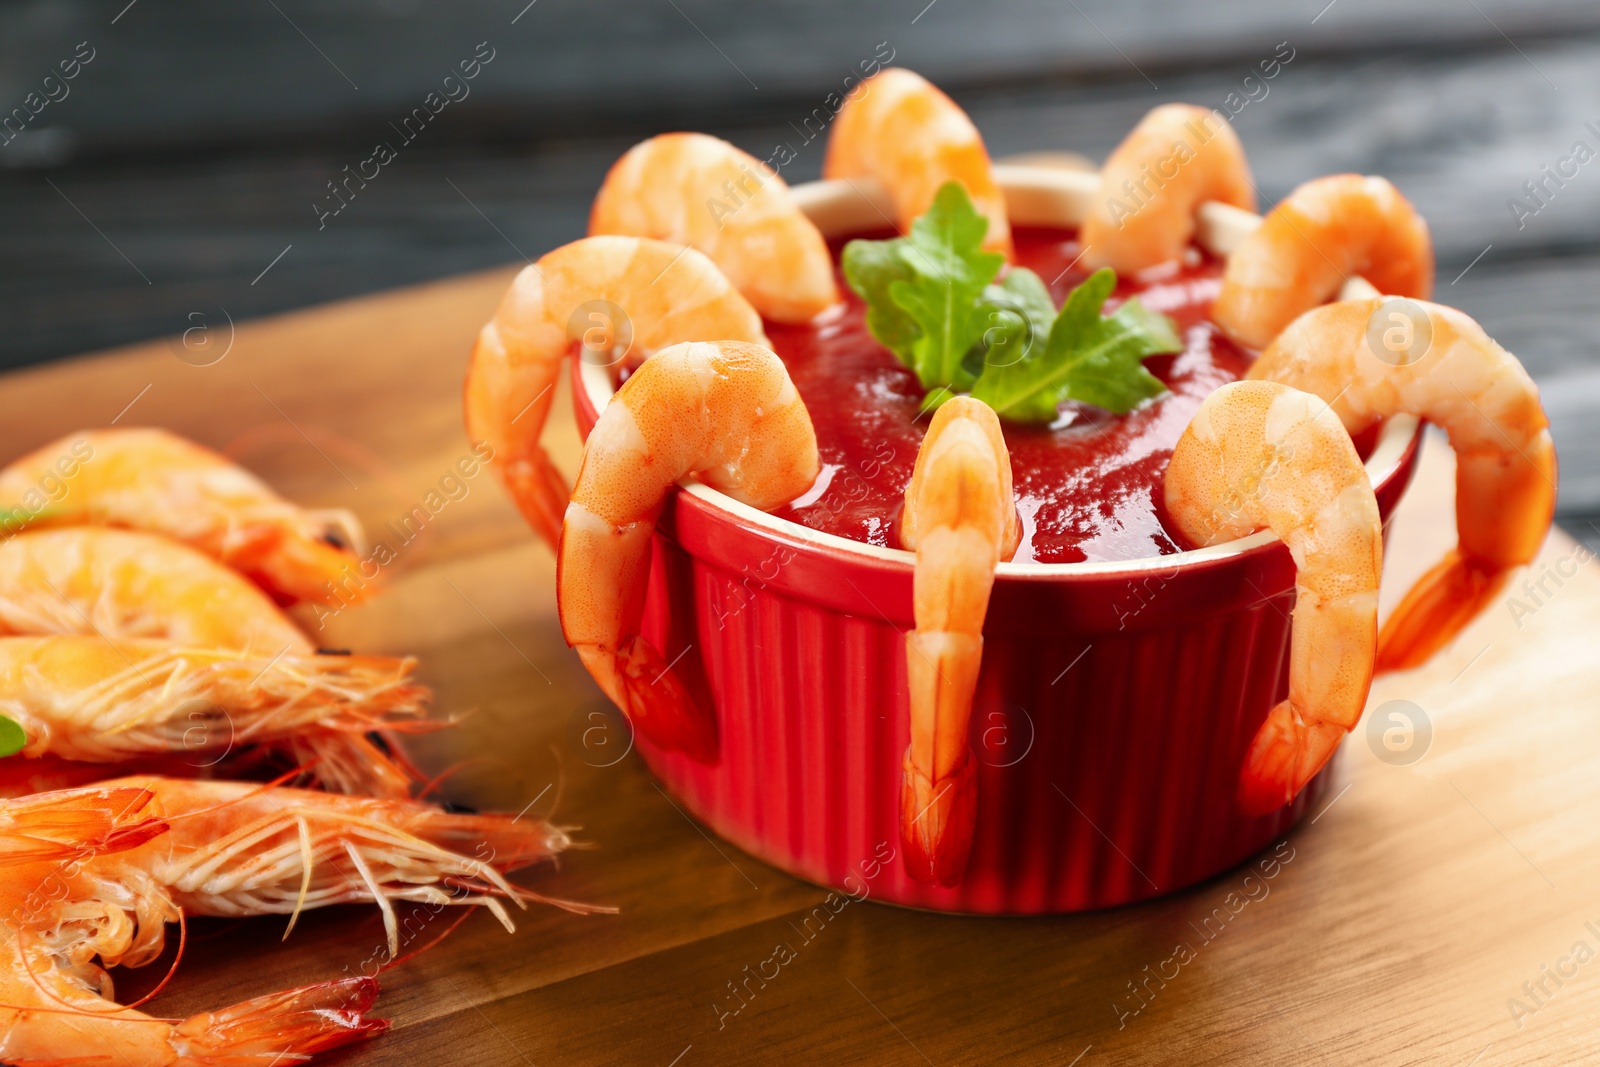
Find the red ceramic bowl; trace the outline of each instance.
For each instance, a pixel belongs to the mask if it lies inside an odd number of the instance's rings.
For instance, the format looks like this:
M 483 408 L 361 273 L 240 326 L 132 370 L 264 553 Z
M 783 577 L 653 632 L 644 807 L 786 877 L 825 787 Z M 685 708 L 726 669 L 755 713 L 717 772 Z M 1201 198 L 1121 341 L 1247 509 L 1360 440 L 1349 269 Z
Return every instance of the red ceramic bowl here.
M 898 859 L 902 757 L 909 742 L 904 634 L 912 628 L 912 554 L 863 544 L 778 520 L 688 479 L 668 503 L 656 534 L 643 631 L 719 718 L 721 760 L 709 766 L 636 740 L 649 769 L 696 817 L 740 848 L 807 881 L 922 909 L 989 914 L 1038 914 L 1118 905 L 1176 890 L 1226 870 L 1275 840 L 1324 800 L 1334 762 L 1292 804 L 1269 817 L 1245 817 L 1234 806 L 1235 785 L 1247 746 L 1272 706 L 1286 695 L 1294 567 L 1287 548 L 1268 532 L 1203 550 L 1118 563 L 1000 564 L 985 624 L 983 664 L 972 719 L 971 745 L 979 760 L 976 827 L 965 876 L 948 889 L 912 880 Z M 1412 476 L 1421 429 L 1415 419 L 1396 417 L 1383 427 L 1367 465 L 1386 522 Z M 852 191 L 817 182 L 794 191 L 826 233 L 871 226 Z M 605 370 L 573 361 L 574 406 L 585 435 L 613 390 Z M 1022 222 L 1076 222 L 1075 208 L 1031 199 L 1009 186 L 1013 217 Z

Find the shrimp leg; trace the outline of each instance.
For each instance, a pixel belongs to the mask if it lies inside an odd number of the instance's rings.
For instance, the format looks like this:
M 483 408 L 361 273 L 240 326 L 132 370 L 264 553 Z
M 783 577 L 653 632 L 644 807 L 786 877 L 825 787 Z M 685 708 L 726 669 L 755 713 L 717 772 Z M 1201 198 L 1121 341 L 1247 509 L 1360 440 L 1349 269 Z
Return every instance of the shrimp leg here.
M 188 757 L 188 770 L 195 773 L 248 745 L 282 746 L 307 759 L 328 759 L 311 770 L 326 785 L 348 791 L 404 794 L 411 780 L 405 769 L 360 736 L 368 732 L 427 729 L 421 717 L 428 692 L 412 680 L 413 660 L 372 656 L 260 654 L 189 647 L 153 640 L 112 641 L 90 636 L 0 637 L 0 703 L 27 735 L 23 759 L 46 757 L 106 764 L 179 754 Z
M 968 744 L 968 724 L 982 656 L 982 631 L 997 562 L 1011 558 L 1020 539 L 1008 452 L 994 411 L 981 401 L 959 396 L 939 408 L 924 438 L 906 494 L 900 541 L 916 551 L 914 606 L 916 629 L 906 636 L 911 738 L 902 766 L 901 833 L 909 874 L 920 880 L 948 886 L 960 881 L 974 830 L 977 792 L 975 763 Z
M 1238 804 L 1248 814 L 1266 815 L 1291 801 L 1329 759 L 1346 733 L 1358 723 L 1370 687 L 1377 632 L 1376 607 L 1382 552 L 1381 524 L 1373 489 L 1348 434 L 1325 401 L 1299 390 L 1272 382 L 1244 381 L 1227 384 L 1206 398 L 1178 442 L 1165 477 L 1165 506 L 1182 536 L 1195 545 L 1215 545 L 1268 527 L 1284 541 L 1297 564 L 1296 599 L 1292 623 L 1288 699 L 1273 707 L 1249 747 L 1239 781 Z
M 1531 562 L 1548 533 L 1555 509 L 1557 460 L 1536 386 L 1516 358 L 1487 336 L 1479 325 L 1460 311 L 1422 301 L 1393 302 L 1381 298 L 1340 302 L 1312 310 L 1290 324 L 1252 367 L 1250 378 L 1285 383 L 1325 398 L 1351 434 L 1403 412 L 1423 417 L 1444 429 L 1457 456 L 1456 513 L 1458 544 L 1407 592 L 1379 634 L 1377 668 L 1380 672 L 1419 666 L 1472 621 L 1503 587 L 1511 569 Z M 1373 351 L 1373 325 L 1401 345 L 1397 351 Z
M 654 355 L 623 385 L 591 430 L 564 523 L 558 552 L 557 595 L 563 633 L 593 677 L 642 734 L 657 745 L 706 763 L 717 760 L 719 743 L 715 717 L 696 704 L 675 673 L 639 631 L 655 521 L 674 482 L 692 473 L 744 503 L 767 510 L 793 499 L 813 484 L 820 467 L 811 420 L 780 359 L 766 347 L 735 341 L 679 344 Z

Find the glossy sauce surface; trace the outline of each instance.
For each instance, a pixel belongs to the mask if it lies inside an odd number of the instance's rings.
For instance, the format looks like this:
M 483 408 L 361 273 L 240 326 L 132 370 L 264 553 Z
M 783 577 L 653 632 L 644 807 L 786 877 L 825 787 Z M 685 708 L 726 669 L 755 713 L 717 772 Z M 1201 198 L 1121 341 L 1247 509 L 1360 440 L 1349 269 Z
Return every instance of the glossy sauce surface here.
M 1108 313 L 1129 296 L 1174 319 L 1186 348 L 1179 354 L 1149 358 L 1144 365 L 1170 389 L 1124 416 L 1069 402 L 1049 429 L 1005 424 L 1023 539 L 1014 561 L 1054 563 L 1127 560 L 1181 550 L 1160 518 L 1161 479 L 1177 440 L 1206 394 L 1246 373 L 1251 359 L 1206 320 L 1220 286 L 1223 262 L 1193 253 L 1194 259 L 1122 279 L 1105 309 Z M 815 323 L 795 327 L 767 323 L 768 334 L 811 412 L 818 438 L 823 470 L 812 491 L 774 513 L 818 530 L 873 544 L 899 547 L 895 524 L 928 420 L 916 418 L 923 391 L 914 374 L 867 332 L 863 304 L 839 278 L 848 304 Z M 1017 264 L 1033 269 L 1046 281 L 1057 304 L 1089 273 L 1076 264 L 1080 251 L 1072 231 L 1022 227 L 1015 232 Z

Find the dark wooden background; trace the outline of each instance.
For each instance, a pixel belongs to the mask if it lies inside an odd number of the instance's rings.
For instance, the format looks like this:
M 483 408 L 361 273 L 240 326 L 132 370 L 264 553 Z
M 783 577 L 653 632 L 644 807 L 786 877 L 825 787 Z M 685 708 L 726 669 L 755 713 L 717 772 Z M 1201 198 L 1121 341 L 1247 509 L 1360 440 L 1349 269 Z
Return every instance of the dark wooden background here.
M 1168 98 L 1219 106 L 1284 41 L 1295 58 L 1235 120 L 1269 199 L 1311 176 L 1344 169 L 1392 177 L 1432 220 L 1440 254 L 1440 298 L 1474 314 L 1544 382 L 1564 460 L 1562 510 L 1570 528 L 1592 537 L 1600 500 L 1593 415 L 1600 407 L 1595 290 L 1600 277 L 1600 162 L 1590 163 L 1520 224 L 1506 203 L 1581 139 L 1600 149 L 1600 52 L 1600 7 L 1591 0 L 1146 0 L 925 0 L 734 3 L 727 0 L 486 0 L 241 0 L 237 3 L 13 0 L 0 7 L 0 108 L 14 108 L 86 40 L 95 57 L 0 155 L 0 366 L 14 366 L 529 258 L 581 234 L 587 204 L 607 165 L 635 139 L 668 128 L 708 129 L 764 157 L 781 140 L 799 152 L 786 176 L 801 181 L 820 169 L 821 140 L 807 144 L 797 129 L 858 64 L 883 48 L 948 88 L 975 117 L 997 155 L 1054 147 L 1101 158 L 1145 109 Z M 483 41 L 494 53 L 465 100 L 450 105 L 322 230 L 312 205 L 398 123 Z

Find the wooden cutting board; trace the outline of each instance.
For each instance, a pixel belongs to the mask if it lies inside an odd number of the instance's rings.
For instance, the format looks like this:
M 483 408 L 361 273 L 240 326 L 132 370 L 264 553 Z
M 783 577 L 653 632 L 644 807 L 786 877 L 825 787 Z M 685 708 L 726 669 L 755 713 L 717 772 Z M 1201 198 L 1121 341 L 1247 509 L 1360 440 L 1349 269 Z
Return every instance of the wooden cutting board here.
M 412 746 L 428 769 L 456 768 L 445 795 L 464 803 L 554 819 L 591 846 L 521 880 L 548 895 L 619 906 L 620 915 L 582 917 L 533 906 L 509 935 L 486 913 L 472 914 L 449 938 L 382 976 L 390 1034 L 328 1062 L 410 1064 L 993 1063 L 1571 1064 L 1589 1058 L 1600 1007 L 1600 776 L 1593 768 L 1600 737 L 1600 577 L 1590 555 L 1556 531 L 1530 574 L 1544 589 L 1515 589 L 1425 669 L 1379 681 L 1364 722 L 1344 747 L 1341 793 L 1281 847 L 1270 879 L 1240 869 L 1183 894 L 1120 910 L 1030 921 L 954 918 L 854 903 L 808 940 L 796 928 L 824 893 L 764 865 L 695 825 L 654 783 L 635 754 L 612 763 L 582 738 L 601 697 L 558 635 L 552 567 L 489 474 L 452 482 L 456 461 L 468 453 L 458 402 L 466 352 L 512 274 L 509 268 L 237 326 L 197 319 L 188 343 L 159 341 L 6 376 L 0 384 L 0 442 L 7 457 L 81 426 L 162 425 L 230 452 L 302 503 L 354 507 L 374 534 L 403 543 L 375 602 L 305 619 L 324 646 L 418 654 L 439 713 L 459 723 Z M 151 1007 L 176 1017 L 284 987 L 372 969 L 384 954 L 377 909 L 339 908 L 305 915 L 285 944 L 280 919 L 196 923 L 179 977 Z M 1453 541 L 1449 450 L 1430 437 L 1416 483 L 1395 521 L 1386 603 Z M 547 439 L 569 469 L 578 453 L 567 400 L 558 397 Z M 1432 728 L 1423 757 L 1401 765 L 1389 745 L 1414 755 L 1395 710 Z M 745 980 L 783 941 L 797 956 L 766 984 Z M 406 927 L 409 949 L 433 940 L 449 923 L 421 914 Z M 125 998 L 150 986 L 153 973 L 118 977 Z

